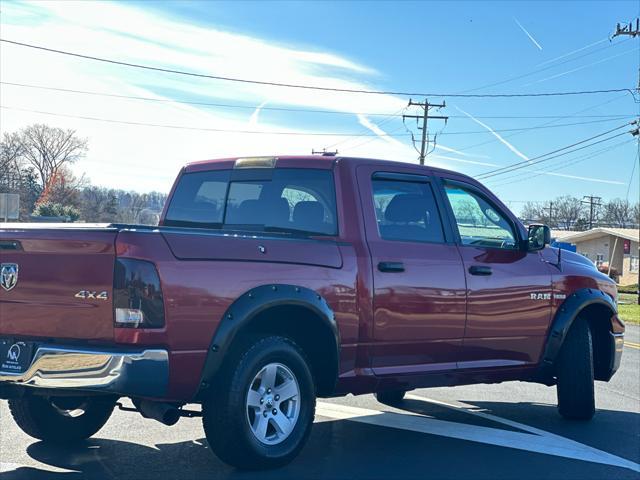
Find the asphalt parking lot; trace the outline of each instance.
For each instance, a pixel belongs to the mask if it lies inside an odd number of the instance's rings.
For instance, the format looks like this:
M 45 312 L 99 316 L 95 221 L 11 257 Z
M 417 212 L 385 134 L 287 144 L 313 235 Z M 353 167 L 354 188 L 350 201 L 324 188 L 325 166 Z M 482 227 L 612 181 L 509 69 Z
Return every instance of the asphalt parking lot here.
M 597 383 L 597 414 L 591 422 L 579 423 L 563 420 L 556 412 L 555 388 L 517 382 L 501 384 L 415 390 L 398 409 L 380 404 L 370 395 L 319 401 L 313 433 L 301 455 L 290 465 L 280 470 L 265 472 L 240 472 L 221 463 L 209 451 L 199 419 L 182 419 L 175 427 L 167 427 L 133 413 L 116 411 L 105 427 L 93 438 L 80 445 L 69 447 L 46 444 L 28 437 L 14 425 L 5 402 L 0 400 L 0 476 L 1 480 L 52 479 L 125 479 L 258 478 L 262 479 L 425 478 L 603 479 L 640 477 L 640 329 L 629 326 L 621 369 L 610 383 Z

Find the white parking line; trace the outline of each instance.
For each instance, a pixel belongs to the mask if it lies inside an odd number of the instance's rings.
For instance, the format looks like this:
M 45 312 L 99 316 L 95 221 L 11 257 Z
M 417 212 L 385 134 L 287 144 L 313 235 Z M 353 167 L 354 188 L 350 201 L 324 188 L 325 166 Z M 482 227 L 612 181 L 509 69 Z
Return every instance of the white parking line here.
M 15 463 L 3 462 L 0 461 L 0 473 L 4 473 L 15 470 L 19 468 L 23 466 Z
M 406 397 L 430 402 L 457 409 L 528 432 L 524 433 L 494 428 L 440 420 L 429 418 L 410 412 L 397 413 L 322 402 L 318 402 L 315 414 L 337 420 L 348 420 L 373 425 L 405 430 L 521 450 L 619 467 L 640 473 L 640 464 L 539 429 L 488 414 L 470 411 L 466 408 L 435 401 L 413 395 Z

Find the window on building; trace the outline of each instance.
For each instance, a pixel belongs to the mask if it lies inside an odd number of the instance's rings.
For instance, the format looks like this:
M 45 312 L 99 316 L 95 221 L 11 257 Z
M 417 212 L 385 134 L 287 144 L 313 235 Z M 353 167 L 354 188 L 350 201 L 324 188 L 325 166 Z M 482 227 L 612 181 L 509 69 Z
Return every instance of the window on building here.
M 637 256 L 632 256 L 630 259 L 630 272 L 638 272 L 640 268 L 640 258 Z
M 596 258 L 595 262 L 596 266 L 601 266 L 604 262 L 604 255 L 602 254 L 596 254 Z

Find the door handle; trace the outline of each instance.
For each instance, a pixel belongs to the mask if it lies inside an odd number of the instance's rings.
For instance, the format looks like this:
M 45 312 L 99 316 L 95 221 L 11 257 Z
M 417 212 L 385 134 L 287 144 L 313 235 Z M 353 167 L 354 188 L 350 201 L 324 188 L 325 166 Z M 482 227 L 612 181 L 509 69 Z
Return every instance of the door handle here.
M 475 265 L 468 268 L 469 272 L 472 275 L 487 276 L 492 274 L 492 270 L 491 267 L 487 266 L 479 266 Z
M 381 272 L 404 272 L 405 268 L 404 269 L 404 264 L 401 262 L 379 262 L 378 265 L 378 270 Z

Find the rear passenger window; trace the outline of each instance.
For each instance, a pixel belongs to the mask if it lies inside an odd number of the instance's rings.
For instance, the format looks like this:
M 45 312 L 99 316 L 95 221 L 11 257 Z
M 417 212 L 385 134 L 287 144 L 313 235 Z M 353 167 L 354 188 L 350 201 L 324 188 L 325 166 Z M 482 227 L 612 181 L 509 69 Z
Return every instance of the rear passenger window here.
M 165 224 L 177 226 L 192 226 L 197 225 L 205 227 L 213 227 L 222 223 L 228 182 L 230 177 L 230 171 L 209 171 L 207 172 L 189 173 L 182 175 L 178 184 L 171 198 L 171 202 L 166 217 Z
M 164 225 L 203 228 L 215 228 L 248 231 L 269 231 L 296 234 L 333 235 L 338 234 L 334 181 L 332 172 L 328 170 L 276 168 L 271 171 L 243 169 L 234 173 L 228 170 L 187 173 L 182 176 L 170 201 Z
M 373 198 L 376 216 L 380 237 L 387 240 L 429 242 L 444 242 L 444 237 L 441 219 L 436 204 L 433 192 L 429 183 L 389 180 L 380 180 L 374 179 L 372 183 L 373 189 Z

